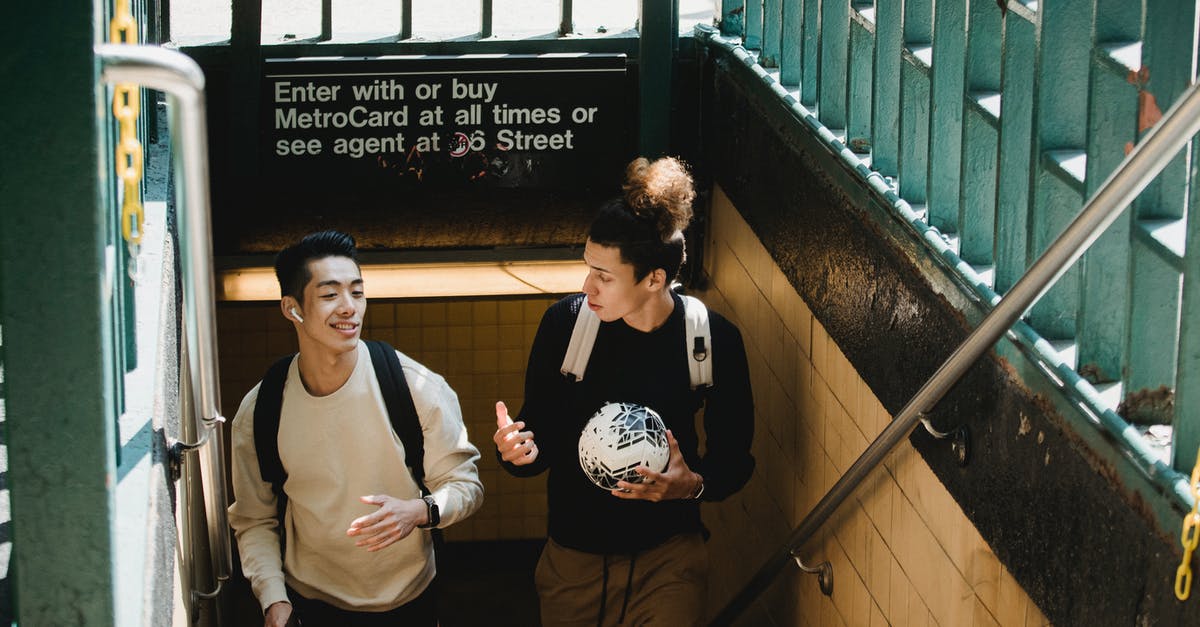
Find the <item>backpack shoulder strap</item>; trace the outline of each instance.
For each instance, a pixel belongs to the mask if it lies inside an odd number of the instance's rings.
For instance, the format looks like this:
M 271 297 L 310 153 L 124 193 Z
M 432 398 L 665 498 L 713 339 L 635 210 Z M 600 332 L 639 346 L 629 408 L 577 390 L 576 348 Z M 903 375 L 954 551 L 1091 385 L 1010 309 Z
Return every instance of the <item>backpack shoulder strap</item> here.
M 423 494 L 430 494 L 424 483 L 424 470 L 423 461 L 424 453 L 422 429 L 416 409 L 399 360 L 393 347 L 382 341 L 368 340 L 366 342 L 392 428 L 400 439 L 404 447 L 405 465 L 409 467 L 411 475 Z
M 291 363 L 296 355 L 293 354 L 278 360 L 270 367 L 260 383 L 254 410 L 254 422 L 253 426 L 255 450 L 262 479 L 270 484 L 277 498 L 281 500 L 280 508 L 282 511 L 283 485 L 286 475 L 278 450 L 278 435 L 284 388 Z
M 699 299 L 686 295 L 681 295 L 685 311 L 686 341 L 685 348 L 689 355 L 688 363 L 691 387 L 694 389 L 711 387 L 713 383 L 712 363 L 711 358 L 712 348 L 711 333 L 707 308 Z
M 278 451 L 278 433 L 280 425 L 283 393 L 288 373 L 295 354 L 277 360 L 268 370 L 260 384 L 254 410 L 254 446 L 260 472 L 262 479 L 270 484 L 276 499 L 276 517 L 279 531 L 281 556 L 284 554 L 286 541 L 284 530 L 284 521 L 288 498 L 283 488 L 287 476 Z
M 423 433 L 418 414 L 399 359 L 394 348 L 385 342 L 374 340 L 365 340 L 392 428 L 400 439 L 404 448 L 405 463 L 422 495 L 432 494 L 424 482 L 424 458 Z M 443 550 L 444 540 L 441 529 L 433 528 L 431 533 L 435 556 Z
M 587 299 L 584 295 L 579 310 L 560 371 L 575 382 L 583 379 L 588 362 L 600 324 L 600 319 L 588 306 Z

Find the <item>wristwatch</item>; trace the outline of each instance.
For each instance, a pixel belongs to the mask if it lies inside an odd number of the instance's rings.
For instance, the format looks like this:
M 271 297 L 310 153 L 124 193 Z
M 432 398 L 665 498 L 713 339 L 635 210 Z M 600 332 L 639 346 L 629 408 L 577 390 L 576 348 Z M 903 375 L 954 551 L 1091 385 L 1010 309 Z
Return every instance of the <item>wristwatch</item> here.
M 418 528 L 426 529 L 436 527 L 440 522 L 440 516 L 439 507 L 437 503 L 431 495 L 425 495 L 421 497 L 425 503 L 427 508 L 428 520 L 425 524 L 417 525 Z

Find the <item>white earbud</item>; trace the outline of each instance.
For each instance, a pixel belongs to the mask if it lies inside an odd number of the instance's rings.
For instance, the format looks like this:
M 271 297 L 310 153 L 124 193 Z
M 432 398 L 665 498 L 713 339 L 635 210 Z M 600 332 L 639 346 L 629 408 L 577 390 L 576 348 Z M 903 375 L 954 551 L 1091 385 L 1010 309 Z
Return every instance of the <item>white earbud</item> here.
M 292 315 L 297 322 L 302 323 L 305 321 L 303 319 L 297 311 L 295 307 L 291 307 L 289 310 Z

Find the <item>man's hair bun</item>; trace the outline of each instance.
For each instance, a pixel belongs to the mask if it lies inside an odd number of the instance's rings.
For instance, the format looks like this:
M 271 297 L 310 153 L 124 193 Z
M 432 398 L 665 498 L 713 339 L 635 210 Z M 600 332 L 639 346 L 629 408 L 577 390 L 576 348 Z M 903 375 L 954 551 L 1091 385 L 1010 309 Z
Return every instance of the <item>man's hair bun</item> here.
M 672 157 L 662 157 L 651 162 L 645 158 L 637 158 L 627 166 L 624 186 L 624 200 L 634 214 L 645 220 L 653 220 L 662 241 L 667 241 L 689 224 L 693 215 L 692 204 L 696 194 L 691 176 L 682 162 Z

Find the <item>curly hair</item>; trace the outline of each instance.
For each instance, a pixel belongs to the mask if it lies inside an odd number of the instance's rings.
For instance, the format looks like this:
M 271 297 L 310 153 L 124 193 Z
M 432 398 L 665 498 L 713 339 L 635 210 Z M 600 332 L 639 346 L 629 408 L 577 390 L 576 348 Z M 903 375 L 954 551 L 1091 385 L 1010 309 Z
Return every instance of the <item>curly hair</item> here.
M 675 279 L 685 259 L 683 230 L 687 227 L 693 216 L 692 204 L 696 195 L 692 178 L 683 162 L 673 157 L 664 157 L 652 161 L 639 157 L 626 166 L 622 196 L 609 201 L 602 206 L 589 230 L 589 240 L 601 245 L 619 247 L 622 261 L 633 264 L 635 280 L 639 281 L 655 269 L 662 268 L 670 281 Z
M 685 228 L 692 218 L 692 203 L 695 197 L 692 177 L 686 170 L 683 163 L 676 159 L 667 157 L 651 162 L 644 158 L 635 159 L 627 166 L 623 188 L 625 202 L 636 216 L 655 220 L 660 235 L 664 241 Z

